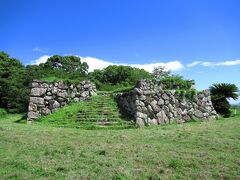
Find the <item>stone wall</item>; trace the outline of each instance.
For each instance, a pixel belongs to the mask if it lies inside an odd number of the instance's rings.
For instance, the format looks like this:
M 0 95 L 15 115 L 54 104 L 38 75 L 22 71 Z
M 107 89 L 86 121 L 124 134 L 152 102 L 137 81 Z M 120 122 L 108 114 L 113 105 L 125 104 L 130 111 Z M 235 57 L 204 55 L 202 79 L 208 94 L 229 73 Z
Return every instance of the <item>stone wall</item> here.
M 137 126 L 144 126 L 156 124 L 168 124 L 174 122 L 185 122 L 189 121 L 193 119 L 201 119 L 203 120 L 217 118 L 217 114 L 212 105 L 210 94 L 210 90 L 205 90 L 195 95 L 190 98 L 186 98 L 185 96 L 181 96 L 176 90 L 172 90 L 168 91 L 161 89 L 163 88 L 152 81 L 141 80 L 135 87 L 131 92 L 124 93 L 117 95 L 117 100 L 122 113 L 131 118 L 135 119 Z
M 38 118 L 42 115 L 46 115 L 51 113 L 55 111 L 59 108 L 62 107 L 71 102 L 76 102 L 84 100 L 86 100 L 91 96 L 95 94 L 96 94 L 96 87 L 92 82 L 88 81 L 83 81 L 78 84 L 74 84 L 68 85 L 65 83 L 61 81 L 52 83 L 50 82 L 43 81 L 37 80 L 33 80 L 29 103 L 27 119 L 28 121 L 32 121 Z

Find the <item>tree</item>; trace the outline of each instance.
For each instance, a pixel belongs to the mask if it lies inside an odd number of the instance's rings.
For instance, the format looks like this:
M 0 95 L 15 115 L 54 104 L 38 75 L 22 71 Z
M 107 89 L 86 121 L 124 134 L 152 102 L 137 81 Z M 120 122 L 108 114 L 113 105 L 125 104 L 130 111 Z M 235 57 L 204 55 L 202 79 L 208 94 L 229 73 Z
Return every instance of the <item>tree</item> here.
M 136 84 L 137 81 L 141 79 L 146 79 L 152 77 L 151 74 L 143 69 L 133 68 L 134 67 L 120 65 L 120 66 L 115 65 L 111 65 L 102 70 L 95 70 L 94 72 L 90 73 L 90 76 L 94 79 L 99 81 L 102 83 L 107 83 L 115 85 L 118 84 L 123 84 L 121 83 L 132 85 Z
M 171 71 L 166 69 L 164 66 L 157 66 L 159 67 L 154 67 L 154 68 L 152 73 L 156 80 L 160 80 L 166 77 L 170 76 Z
M 229 117 L 231 115 L 230 106 L 228 99 L 233 98 L 231 99 L 237 100 L 239 95 L 238 92 L 239 92 L 238 87 L 234 84 L 224 83 L 221 83 L 217 84 L 213 84 L 210 88 L 211 95 L 212 99 L 212 102 L 214 107 L 217 112 L 225 117 Z
M 29 82 L 26 78 L 26 73 L 25 68 L 21 63 L 20 61 L 14 58 L 10 58 L 9 55 L 3 52 L 0 52 L 0 108 L 4 108 L 12 112 L 22 112 L 26 111 L 28 103 L 29 92 L 30 92 L 29 86 Z
M 50 57 L 44 65 L 45 68 L 54 69 L 61 69 L 68 73 L 79 72 L 80 75 L 86 75 L 87 72 L 89 67 L 87 63 L 85 62 L 82 63 L 80 58 L 76 56 L 63 56 L 55 55 L 51 57 Z

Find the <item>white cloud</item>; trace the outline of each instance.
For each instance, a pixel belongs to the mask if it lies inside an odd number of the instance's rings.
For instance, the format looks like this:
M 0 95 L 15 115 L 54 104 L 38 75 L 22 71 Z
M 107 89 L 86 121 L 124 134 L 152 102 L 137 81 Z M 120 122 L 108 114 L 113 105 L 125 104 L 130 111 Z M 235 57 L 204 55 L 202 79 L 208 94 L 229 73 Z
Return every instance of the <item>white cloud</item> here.
M 32 49 L 32 51 L 37 52 L 43 53 L 47 53 L 49 49 L 47 48 L 42 48 L 36 47 Z
M 141 64 L 135 64 L 117 63 L 113 63 L 109 61 L 104 60 L 92 57 L 85 57 L 77 56 L 80 57 L 82 62 L 86 62 L 89 66 L 89 72 L 90 72 L 96 69 L 101 69 L 105 68 L 110 65 L 124 65 L 139 68 L 145 69 L 147 71 L 152 72 L 153 68 L 159 66 L 163 66 L 168 70 L 175 71 L 183 69 L 184 67 L 180 61 L 172 61 L 165 63 L 159 63 Z M 31 62 L 31 64 L 36 64 L 45 63 L 50 56 L 49 55 L 45 55 Z
M 189 64 L 187 64 L 187 67 L 193 67 L 201 63 L 201 61 L 195 61 Z
M 229 60 L 231 61 L 217 62 L 211 62 L 207 61 L 205 62 L 199 61 L 195 61 L 189 64 L 187 64 L 187 67 L 193 67 L 197 65 L 201 65 L 207 67 L 222 66 L 229 66 L 240 65 L 240 60 Z
M 171 62 L 164 63 L 160 63 L 144 64 L 122 64 L 124 65 L 128 65 L 134 67 L 143 69 L 147 71 L 152 72 L 154 67 L 162 66 L 166 68 L 166 70 L 176 71 L 179 70 L 183 69 L 184 67 L 180 61 L 169 61 Z
M 89 66 L 89 70 L 90 72 L 96 69 L 102 69 L 110 65 L 113 65 L 113 63 L 103 60 L 91 57 L 80 57 L 82 62 L 86 62 Z
M 153 68 L 159 66 L 163 66 L 168 70 L 176 71 L 179 70 L 183 69 L 184 67 L 181 62 L 177 61 L 173 61 L 166 63 L 161 63 L 143 64 L 134 64 L 118 63 L 114 63 L 107 61 L 91 57 L 80 57 L 82 62 L 87 62 L 89 66 L 89 70 L 90 72 L 96 69 L 102 69 L 110 65 L 124 65 L 143 69 L 147 71 L 152 72 Z
M 231 61 L 226 61 L 215 64 L 218 66 L 227 66 L 240 65 L 240 60 L 235 60 Z
M 45 63 L 49 57 L 52 57 L 48 55 L 44 55 L 35 60 L 30 63 L 32 65 L 38 65 L 42 63 Z
M 214 66 L 214 63 L 210 62 L 204 62 L 200 64 L 204 66 L 206 67 L 213 66 Z

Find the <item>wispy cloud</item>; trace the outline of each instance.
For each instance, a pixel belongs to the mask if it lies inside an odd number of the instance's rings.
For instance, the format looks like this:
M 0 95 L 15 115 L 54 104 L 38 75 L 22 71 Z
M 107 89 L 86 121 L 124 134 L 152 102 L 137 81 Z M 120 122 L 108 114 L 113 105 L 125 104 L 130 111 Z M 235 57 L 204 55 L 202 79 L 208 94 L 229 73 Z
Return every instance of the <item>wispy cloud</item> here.
M 43 53 L 47 53 L 49 49 L 47 48 L 42 48 L 36 47 L 32 49 L 32 51 L 37 52 Z
M 152 72 L 153 68 L 159 66 L 164 66 L 167 70 L 176 71 L 181 70 L 184 68 L 183 64 L 179 61 L 172 61 L 165 63 L 160 63 L 162 62 L 157 63 L 143 64 L 132 64 L 118 63 L 114 63 L 105 60 L 92 57 L 85 57 L 77 56 L 80 57 L 82 62 L 86 62 L 89 66 L 89 72 L 91 72 L 95 70 L 96 69 L 102 69 L 110 65 L 125 65 L 133 67 L 145 69 L 147 71 Z M 49 55 L 45 55 L 31 62 L 31 64 L 36 64 L 45 63 L 50 56 Z
M 183 64 L 179 61 L 169 61 L 171 62 L 163 63 L 159 63 L 143 64 L 122 64 L 124 65 L 128 65 L 133 67 L 145 69 L 147 71 L 152 72 L 154 67 L 162 66 L 166 68 L 166 70 L 176 71 L 181 70 L 184 68 Z
M 195 61 L 189 64 L 187 64 L 187 67 L 193 67 L 201 63 L 201 61 Z
M 210 62 L 202 62 L 201 65 L 206 67 L 213 66 L 214 66 L 214 63 Z
M 226 61 L 215 64 L 218 66 L 229 66 L 240 65 L 240 60 L 235 60 L 231 61 Z
M 199 65 L 201 65 L 207 67 L 222 66 L 229 66 L 240 65 L 240 60 L 231 60 L 227 61 L 219 62 L 214 62 L 204 61 L 206 62 L 200 61 L 195 61 L 189 64 L 187 64 L 187 67 L 193 67 Z

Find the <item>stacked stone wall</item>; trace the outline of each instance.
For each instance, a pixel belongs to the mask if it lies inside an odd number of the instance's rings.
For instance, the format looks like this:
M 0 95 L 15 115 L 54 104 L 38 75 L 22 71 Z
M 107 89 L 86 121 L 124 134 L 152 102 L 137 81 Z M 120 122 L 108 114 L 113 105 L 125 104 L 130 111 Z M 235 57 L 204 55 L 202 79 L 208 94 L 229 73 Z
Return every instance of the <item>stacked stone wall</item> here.
M 120 94 L 117 96 L 117 100 L 122 112 L 127 116 L 134 119 L 138 126 L 142 126 L 162 124 L 168 124 L 174 122 L 187 122 L 193 119 L 199 119 L 204 120 L 217 118 L 218 116 L 212 105 L 211 98 L 209 90 L 205 90 L 199 93 L 194 95 L 190 98 L 185 97 L 180 94 L 175 90 L 163 90 L 162 87 L 151 81 L 141 80 L 135 87 L 133 91 L 125 93 Z
M 37 80 L 33 80 L 29 103 L 27 121 L 31 121 L 35 120 L 40 117 L 40 116 L 49 114 L 55 111 L 59 108 L 62 107 L 71 102 L 76 102 L 89 99 L 89 97 L 95 94 L 96 94 L 96 85 L 89 81 L 83 81 L 78 84 L 73 84 L 69 85 L 63 82 L 64 81 L 54 82 L 49 82 Z

